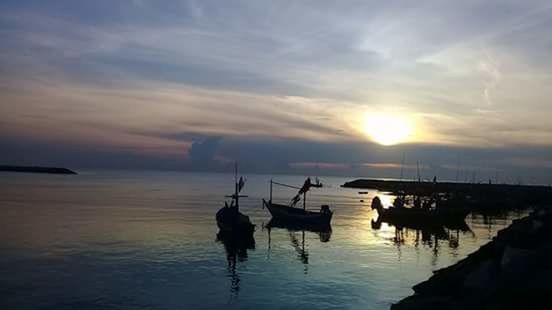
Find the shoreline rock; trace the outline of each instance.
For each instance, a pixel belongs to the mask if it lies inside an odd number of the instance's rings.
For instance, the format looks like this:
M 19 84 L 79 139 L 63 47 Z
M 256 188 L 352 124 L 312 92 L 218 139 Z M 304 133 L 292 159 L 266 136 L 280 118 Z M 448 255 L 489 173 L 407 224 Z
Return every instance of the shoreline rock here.
M 414 286 L 414 295 L 408 297 L 391 306 L 391 310 L 438 309 L 511 309 L 525 307 L 532 309 L 549 309 L 549 298 L 552 291 L 552 211 L 544 209 L 532 213 L 526 217 L 515 221 L 508 227 L 498 232 L 497 236 L 490 242 L 454 265 L 435 271 L 429 279 Z

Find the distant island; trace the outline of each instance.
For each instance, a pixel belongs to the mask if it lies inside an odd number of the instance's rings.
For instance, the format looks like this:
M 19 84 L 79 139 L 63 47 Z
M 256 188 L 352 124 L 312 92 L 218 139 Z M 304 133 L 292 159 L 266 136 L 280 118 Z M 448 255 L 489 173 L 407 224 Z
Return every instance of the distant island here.
M 26 166 L 18 166 L 0 165 L 0 171 L 9 172 L 17 172 L 34 173 L 38 173 L 61 174 L 78 174 L 71 170 L 66 168 L 50 167 Z

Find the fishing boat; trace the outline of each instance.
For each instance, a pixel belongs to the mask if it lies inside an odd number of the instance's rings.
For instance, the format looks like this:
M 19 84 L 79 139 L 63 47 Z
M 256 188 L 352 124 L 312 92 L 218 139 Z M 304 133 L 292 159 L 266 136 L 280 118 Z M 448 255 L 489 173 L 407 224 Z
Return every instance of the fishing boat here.
M 319 212 L 306 210 L 306 194 L 311 187 L 322 187 L 321 183 L 317 182 L 313 184 L 309 177 L 307 179 L 302 187 L 297 187 L 281 183 L 270 181 L 270 199 L 267 201 L 263 198 L 263 206 L 267 208 L 271 214 L 273 219 L 283 222 L 299 224 L 306 224 L 320 226 L 330 226 L 333 213 L 330 209 L 328 205 L 321 205 Z M 276 185 L 290 188 L 299 189 L 298 193 L 293 197 L 289 205 L 274 203 L 272 200 L 273 185 Z M 295 207 L 297 203 L 301 200 L 301 195 L 303 198 L 303 209 Z
M 460 223 L 464 222 L 465 217 L 469 214 L 470 210 L 469 208 L 447 208 L 411 207 L 406 207 L 402 198 L 399 202 L 395 201 L 394 207 L 384 208 L 379 197 L 376 196 L 372 201 L 371 208 L 377 210 L 379 219 L 386 222 L 405 224 L 424 225 L 429 225 L 439 223 Z
M 232 199 L 229 205 L 225 200 L 225 206 L 220 209 L 216 214 L 216 221 L 221 233 L 225 235 L 238 236 L 252 236 L 255 229 L 255 225 L 251 223 L 250 218 L 239 211 L 239 198 L 248 196 L 242 195 L 238 195 L 243 188 L 245 183 L 244 177 L 237 178 L 237 162 L 235 165 L 235 189 L 234 194 L 226 196 L 224 197 Z

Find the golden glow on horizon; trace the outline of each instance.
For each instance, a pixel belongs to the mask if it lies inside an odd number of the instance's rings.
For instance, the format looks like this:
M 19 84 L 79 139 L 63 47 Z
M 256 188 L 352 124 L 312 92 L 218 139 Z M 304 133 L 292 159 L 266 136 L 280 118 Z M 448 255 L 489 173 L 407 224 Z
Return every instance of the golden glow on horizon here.
M 394 145 L 406 142 L 410 139 L 413 133 L 413 125 L 411 121 L 405 117 L 399 115 L 386 113 L 378 113 L 374 114 L 367 114 L 365 118 L 363 130 L 366 135 L 370 137 L 370 139 L 379 144 L 387 146 Z

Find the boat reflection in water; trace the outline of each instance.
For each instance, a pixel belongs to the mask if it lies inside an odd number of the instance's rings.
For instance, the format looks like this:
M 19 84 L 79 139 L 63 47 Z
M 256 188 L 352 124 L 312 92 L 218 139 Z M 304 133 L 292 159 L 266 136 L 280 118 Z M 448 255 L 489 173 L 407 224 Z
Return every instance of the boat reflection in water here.
M 273 228 L 277 228 L 286 229 L 290 232 L 298 232 L 300 231 L 304 233 L 306 231 L 312 232 L 318 234 L 321 242 L 329 242 L 331 237 L 332 231 L 331 225 L 319 225 L 304 223 L 301 224 L 297 223 L 292 223 L 278 220 L 273 218 L 265 226 L 268 230 L 270 236 L 270 230 Z M 268 241 L 270 242 L 270 237 Z
M 248 250 L 255 250 L 255 241 L 253 235 L 241 236 L 239 238 L 234 234 L 220 230 L 216 237 L 218 242 L 221 242 L 224 246 L 228 264 L 227 268 L 231 280 L 230 293 L 231 293 L 230 298 L 232 300 L 237 297 L 240 289 L 240 279 L 237 267 L 237 263 L 247 261 L 248 257 Z
M 384 222 L 379 216 L 376 221 L 372 220 L 371 225 L 372 229 L 377 230 L 382 229 L 382 222 L 394 227 L 394 235 L 391 239 L 393 243 L 397 246 L 400 255 L 401 246 L 407 244 L 412 245 L 416 248 L 423 246 L 433 249 L 433 257 L 432 264 L 436 263 L 435 259 L 438 255 L 443 241 L 447 244 L 450 249 L 455 250 L 459 248 L 460 233 L 473 233 L 469 227 L 465 222 L 448 225 L 420 225 L 419 222 L 409 223 L 402 221 L 398 223 L 386 220 Z
M 321 242 L 330 242 L 332 232 L 331 225 L 321 225 L 303 224 L 291 223 L 284 221 L 279 221 L 273 218 L 269 222 L 268 224 L 264 225 L 268 232 L 268 249 L 271 250 L 271 233 L 272 229 L 285 229 L 289 234 L 291 243 L 297 254 L 297 257 L 302 264 L 304 264 L 304 273 L 308 274 L 309 255 L 308 251 L 305 247 L 305 236 L 306 232 L 310 232 L 318 234 Z M 297 233 L 301 233 L 300 241 L 298 238 Z

